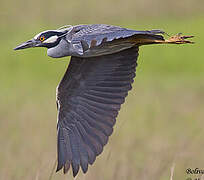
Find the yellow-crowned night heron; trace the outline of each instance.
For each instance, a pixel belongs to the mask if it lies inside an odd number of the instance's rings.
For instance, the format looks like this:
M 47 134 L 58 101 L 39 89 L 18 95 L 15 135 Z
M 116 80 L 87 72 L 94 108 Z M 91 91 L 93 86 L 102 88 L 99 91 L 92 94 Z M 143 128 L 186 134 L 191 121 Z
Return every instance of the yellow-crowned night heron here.
M 185 36 L 177 35 L 165 40 L 163 36 L 164 32 L 159 30 L 143 31 L 137 31 L 114 26 L 98 24 L 92 25 L 81 25 L 65 27 L 57 30 L 50 30 L 39 33 L 32 39 L 16 47 L 15 50 L 18 50 L 33 47 L 44 47 L 48 48 L 47 52 L 48 56 L 55 58 L 67 56 L 71 56 L 69 67 L 66 72 L 57 89 L 57 98 L 58 120 L 57 128 L 58 134 L 58 143 L 57 147 L 58 153 L 58 162 L 57 171 L 63 168 L 64 173 L 68 172 L 71 163 L 73 171 L 73 176 L 76 176 L 81 166 L 83 172 L 86 173 L 88 169 L 88 164 L 93 164 L 96 158 L 103 150 L 104 145 L 108 142 L 108 138 L 112 133 L 115 122 L 122 103 L 124 102 L 135 76 L 139 46 L 149 44 L 167 44 L 165 43 L 177 44 L 192 43 L 186 39 L 193 36 Z

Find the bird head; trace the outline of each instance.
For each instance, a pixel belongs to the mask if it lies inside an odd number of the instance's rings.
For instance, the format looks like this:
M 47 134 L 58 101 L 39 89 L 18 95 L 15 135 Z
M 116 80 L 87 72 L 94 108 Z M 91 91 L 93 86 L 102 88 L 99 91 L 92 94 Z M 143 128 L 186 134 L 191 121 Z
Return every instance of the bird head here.
M 21 44 L 15 48 L 13 49 L 15 50 L 19 50 L 34 47 L 42 47 L 51 48 L 57 46 L 62 38 L 66 35 L 68 31 L 66 30 L 48 30 L 40 33 L 35 36 L 34 37 L 34 38 L 25 42 Z

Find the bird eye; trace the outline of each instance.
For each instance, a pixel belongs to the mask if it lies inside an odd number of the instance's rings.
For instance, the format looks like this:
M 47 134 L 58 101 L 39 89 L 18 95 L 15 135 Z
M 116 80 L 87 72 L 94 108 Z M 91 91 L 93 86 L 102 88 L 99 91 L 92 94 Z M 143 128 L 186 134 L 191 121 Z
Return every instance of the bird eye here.
M 45 40 L 45 36 L 40 36 L 39 40 L 42 42 Z

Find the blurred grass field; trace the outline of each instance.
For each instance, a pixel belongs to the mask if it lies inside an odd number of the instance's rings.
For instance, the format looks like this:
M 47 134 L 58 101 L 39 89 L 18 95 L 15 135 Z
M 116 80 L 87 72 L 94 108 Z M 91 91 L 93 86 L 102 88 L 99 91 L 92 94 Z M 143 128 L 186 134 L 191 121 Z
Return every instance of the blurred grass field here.
M 170 180 L 170 168 L 175 163 L 174 180 L 182 180 L 190 176 L 185 173 L 187 168 L 204 168 L 204 158 L 203 153 L 204 143 L 203 139 L 204 135 L 203 127 L 204 111 L 204 64 L 203 60 L 204 38 L 204 17 L 200 14 L 191 18 L 183 18 L 168 17 L 132 21 L 117 21 L 109 20 L 108 23 L 138 30 L 161 29 L 172 35 L 182 32 L 186 35 L 195 35 L 194 40 L 197 44 L 176 46 L 170 45 L 146 46 L 140 48 L 140 55 L 138 61 L 137 76 L 133 85 L 133 89 L 129 94 L 120 112 L 112 135 L 102 154 L 97 159 L 86 175 L 81 174 L 75 179 L 84 180 L 109 180 L 113 179 L 122 180 Z M 0 145 L 1 149 L 0 158 L 0 180 L 20 180 L 25 179 L 44 180 L 49 178 L 56 158 L 56 117 L 55 90 L 66 69 L 70 58 L 52 59 L 46 56 L 46 50 L 38 48 L 19 52 L 11 50 L 18 44 L 33 37 L 37 33 L 45 29 L 58 28 L 50 22 L 44 24 L 44 19 L 38 23 L 25 25 L 27 21 L 23 18 L 22 26 L 13 26 L 4 20 L 0 31 L 1 35 L 0 72 Z M 53 175 L 53 180 L 71 179 L 71 173 L 65 176 L 60 172 Z M 10 21 L 15 24 L 14 20 Z

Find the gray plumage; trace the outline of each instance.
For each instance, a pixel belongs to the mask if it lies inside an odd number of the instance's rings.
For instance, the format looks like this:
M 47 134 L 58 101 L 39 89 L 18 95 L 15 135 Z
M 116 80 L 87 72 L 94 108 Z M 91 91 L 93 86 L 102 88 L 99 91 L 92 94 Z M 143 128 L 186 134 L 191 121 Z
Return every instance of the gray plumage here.
M 109 136 L 112 134 L 114 125 L 121 106 L 124 102 L 129 90 L 131 90 L 133 81 L 135 76 L 139 46 L 149 44 L 162 44 L 166 43 L 177 44 L 190 43 L 192 42 L 184 40 L 193 36 L 172 36 L 169 40 L 165 40 L 162 35 L 164 32 L 159 30 L 145 31 L 137 31 L 119 27 L 101 24 L 96 24 L 92 25 L 80 25 L 62 28 L 63 29 L 45 31 L 37 35 L 32 39 L 16 47 L 15 50 L 23 49 L 33 47 L 44 47 L 48 48 L 47 55 L 56 58 L 67 56 L 72 56 L 69 66 L 64 76 L 57 89 L 57 98 L 58 120 L 57 128 L 58 134 L 57 142 L 58 162 L 57 171 L 63 168 L 65 174 L 72 165 L 73 176 L 76 176 L 80 168 L 86 174 L 89 164 L 93 164 L 97 156 L 103 151 L 103 147 L 107 144 Z
M 95 160 L 96 156 L 102 152 L 104 146 L 107 142 L 109 137 L 112 133 L 115 120 L 121 105 L 124 101 L 128 91 L 131 89 L 131 85 L 135 76 L 136 61 L 138 54 L 138 48 L 137 47 L 114 54 L 88 58 L 72 57 L 69 67 L 62 80 L 58 88 L 57 101 L 59 109 L 58 120 L 58 149 L 62 149 L 58 153 L 58 165 L 57 170 L 60 170 L 64 166 L 65 162 L 72 163 L 74 177 L 76 175 L 80 165 L 84 173 L 88 170 L 88 164 L 92 164 Z
M 148 36 L 152 37 L 156 36 L 157 39 L 163 40 L 163 37 L 159 35 L 155 35 L 159 33 L 162 34 L 165 32 L 159 30 L 147 31 L 137 31 L 119 27 L 101 24 L 95 24 L 91 25 L 80 25 L 71 27 L 67 29 L 69 32 L 59 45 L 53 48 L 48 49 L 48 55 L 55 58 L 58 57 L 68 56 L 89 57 L 97 56 L 114 53 L 122 50 L 127 49 L 135 45 L 136 44 L 129 41 L 124 41 L 124 39 L 138 35 L 139 36 Z M 115 40 L 123 40 L 121 41 L 113 41 Z

